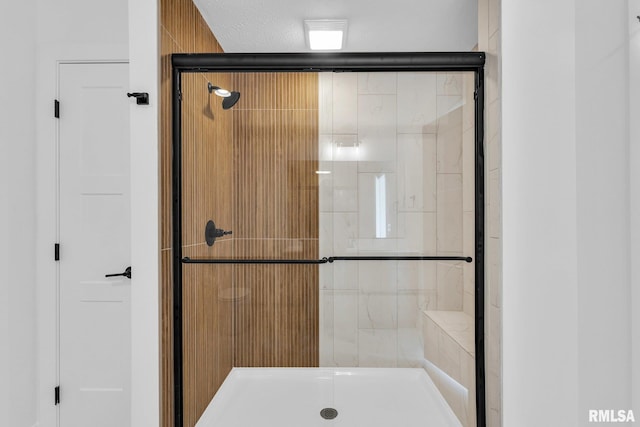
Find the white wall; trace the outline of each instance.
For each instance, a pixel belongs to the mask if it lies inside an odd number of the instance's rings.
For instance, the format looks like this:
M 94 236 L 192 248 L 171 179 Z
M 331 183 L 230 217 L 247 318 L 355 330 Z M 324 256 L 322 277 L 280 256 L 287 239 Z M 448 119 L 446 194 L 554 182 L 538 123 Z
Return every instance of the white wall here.
M 55 425 L 55 408 L 52 403 L 52 391 L 57 382 L 55 362 L 55 284 L 56 266 L 51 257 L 51 244 L 56 241 L 55 202 L 55 172 L 54 168 L 56 122 L 51 116 L 52 101 L 56 96 L 57 64 L 61 61 L 94 61 L 127 60 L 131 49 L 130 72 L 130 90 L 150 92 L 151 105 L 147 107 L 136 106 L 132 101 L 131 113 L 132 211 L 132 265 L 135 271 L 132 282 L 132 425 L 138 427 L 159 425 L 158 260 L 158 109 L 158 14 L 156 0 L 116 0 L 107 2 L 94 0 L 38 0 L 37 15 L 37 86 L 38 150 L 37 154 L 38 186 L 38 308 L 38 373 L 39 377 L 38 394 L 40 427 Z
M 35 226 L 35 132 L 33 122 L 33 115 L 35 96 L 35 26 L 33 21 L 36 5 L 36 0 L 26 0 L 18 2 L 0 2 L 0 51 L 4 57 L 0 70 L 0 80 L 3 84 L 0 105 L 0 384 L 0 424 L 15 427 L 32 427 L 36 421 L 36 369 L 35 273 L 33 259 L 36 237 Z
M 629 51 L 629 76 L 630 80 L 629 97 L 630 153 L 629 160 L 630 182 L 629 190 L 630 198 L 630 224 L 631 228 L 630 241 L 631 277 L 632 291 L 631 299 L 632 309 L 632 378 L 632 404 L 637 414 L 640 409 L 640 288 L 640 264 L 634 261 L 640 258 L 640 123 L 637 119 L 640 115 L 640 79 L 636 76 L 640 76 L 640 23 L 636 17 L 640 14 L 640 0 L 628 0 L 629 5 L 627 17 L 628 23 L 628 32 L 630 36 Z
M 56 123 L 52 113 L 52 104 L 57 95 L 57 68 L 60 61 L 91 61 L 128 60 L 128 0 L 116 0 L 108 2 L 93 0 L 36 0 L 36 9 L 30 19 L 35 23 L 34 30 L 36 34 L 36 73 L 33 79 L 37 89 L 35 106 L 30 113 L 37 125 L 36 170 L 32 172 L 37 176 L 37 205 L 36 224 L 38 232 L 34 252 L 37 257 L 37 294 L 34 302 L 37 307 L 37 395 L 32 398 L 38 402 L 38 419 L 40 427 L 55 426 L 56 409 L 53 403 L 53 389 L 58 383 L 57 373 L 56 324 L 56 265 L 52 256 L 52 244 L 58 240 L 57 229 L 55 185 Z M 64 385 L 62 385 L 62 397 L 64 398 Z
M 578 400 L 577 277 L 576 200 L 575 91 L 572 83 L 575 75 L 574 46 L 574 2 L 502 0 L 503 152 L 503 405 L 503 425 L 534 426 L 545 425 L 574 426 Z
M 503 382 L 504 425 L 533 426 L 546 425 L 575 426 L 588 424 L 588 409 L 630 409 L 632 361 L 631 356 L 631 291 L 629 245 L 629 123 L 628 100 L 627 1 L 580 0 L 574 2 L 503 0 L 503 151 L 504 285 Z
M 132 284 L 132 427 L 159 427 L 160 407 L 159 372 L 159 333 L 159 253 L 159 138 L 158 130 L 159 82 L 159 59 L 158 0 L 130 0 L 129 5 L 130 51 L 130 82 L 132 90 L 149 92 L 151 105 L 143 107 L 132 105 L 131 116 L 131 170 L 132 200 L 132 264 L 135 268 Z
M 579 405 L 578 422 L 583 424 L 588 422 L 588 409 L 630 409 L 631 382 L 630 317 L 629 196 L 629 140 L 628 91 L 627 6 L 626 1 L 579 0 L 576 4 L 576 103 L 577 223 L 578 269 Z
M 3 89 L 0 105 L 0 169 L 2 174 L 0 178 L 0 291 L 0 380 L 5 385 L 0 392 L 0 411 L 2 423 L 14 427 L 31 427 L 40 419 L 43 426 L 55 411 L 53 404 L 53 388 L 55 384 L 55 265 L 52 259 L 52 245 L 56 241 L 54 183 L 55 122 L 52 116 L 52 102 L 56 95 L 56 61 L 80 59 L 126 59 L 128 35 L 127 0 L 107 2 L 72 0 L 24 0 L 19 2 L 1 2 L 0 7 L 0 51 L 6 60 L 0 70 Z

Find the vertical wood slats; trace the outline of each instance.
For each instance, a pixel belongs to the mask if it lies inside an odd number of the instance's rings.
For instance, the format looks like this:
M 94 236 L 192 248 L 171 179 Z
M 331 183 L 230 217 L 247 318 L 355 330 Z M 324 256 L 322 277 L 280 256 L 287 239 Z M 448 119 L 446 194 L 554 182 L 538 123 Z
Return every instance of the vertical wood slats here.
M 173 324 L 171 315 L 172 311 L 172 263 L 173 251 L 170 249 L 161 250 L 160 266 L 161 270 L 160 281 L 160 309 L 161 313 L 160 332 L 160 343 L 161 347 L 160 356 L 160 422 L 162 427 L 169 427 L 173 419 L 173 393 L 171 392 L 173 385 L 173 360 L 171 354 L 173 346 Z
M 230 257 L 233 253 L 233 236 L 218 240 L 214 246 L 208 247 L 204 241 L 204 227 L 208 220 L 215 220 L 217 227 L 232 228 L 232 158 L 231 112 L 223 110 L 219 98 L 207 91 L 207 84 L 210 80 L 214 85 L 229 86 L 231 82 L 229 74 L 183 74 L 183 132 L 182 136 L 183 164 L 183 256 L 202 257 Z M 183 314 L 184 426 L 193 426 L 200 416 L 232 367 L 232 331 L 233 305 L 225 300 L 223 296 L 227 290 L 232 288 L 232 269 L 227 266 L 190 266 L 183 269 Z
M 160 0 L 161 46 L 160 151 L 161 259 L 161 376 L 161 427 L 173 426 L 173 357 L 171 216 L 171 71 L 170 54 L 175 53 L 202 52 L 222 52 L 221 48 L 191 0 Z M 223 348 L 231 349 L 231 345 L 214 348 L 212 343 L 224 343 L 222 328 L 231 329 L 231 313 L 225 313 L 225 307 L 216 305 L 218 284 L 232 282 L 230 269 L 220 269 L 215 278 L 212 272 L 204 270 L 185 270 L 184 280 L 185 320 L 184 328 L 186 348 L 185 355 L 184 426 L 192 426 L 212 396 L 231 366 L 231 358 Z M 184 244 L 198 245 L 198 236 L 204 229 L 203 218 L 213 215 L 211 206 L 214 200 L 226 200 L 230 204 L 231 181 L 218 192 L 209 197 L 203 188 L 211 184 L 202 178 L 208 176 L 206 169 L 213 161 L 226 159 L 231 162 L 230 116 L 225 124 L 222 117 L 215 126 L 208 126 L 209 117 L 203 115 L 203 103 L 208 95 L 205 75 L 186 82 L 191 98 L 182 103 L 186 112 L 184 132 L 186 162 L 183 166 L 188 172 L 185 176 L 185 202 L 199 201 L 192 206 L 186 202 Z M 220 144 L 207 145 L 196 143 L 203 140 L 227 141 L 227 148 Z M 226 170 L 217 169 L 219 175 L 230 176 L 229 165 Z M 232 221 L 229 212 L 225 220 Z M 233 254 L 229 243 L 228 255 Z M 223 247 L 218 245 L 217 250 L 221 252 Z M 228 80 L 219 84 L 227 84 Z
M 304 258 L 313 259 L 318 257 L 318 186 L 317 173 L 318 131 L 318 97 L 317 74 L 287 73 L 247 73 L 233 75 L 233 87 L 242 93 L 241 100 L 234 109 L 233 131 L 234 147 L 234 194 L 235 258 Z M 234 366 L 318 366 L 319 359 L 318 336 L 318 265 L 244 265 L 234 270 L 234 285 L 239 295 L 247 295 L 234 312 Z
M 231 78 L 230 74 L 184 75 L 183 175 L 183 255 L 195 257 L 228 257 L 240 254 L 317 257 L 317 187 L 315 162 L 317 150 L 317 83 L 315 75 L 239 74 Z M 318 287 L 317 266 L 242 266 L 217 265 L 184 267 L 184 426 L 193 426 L 234 363 L 234 357 L 245 366 L 318 366 Z M 161 196 L 161 346 L 161 426 L 173 426 L 173 405 L 171 227 L 171 53 L 223 52 L 191 0 L 161 0 Z M 222 112 L 217 98 L 206 92 L 206 81 L 242 92 L 242 98 L 234 110 Z M 202 235 L 207 219 L 214 219 L 219 228 L 234 229 L 234 235 L 218 241 L 211 249 L 203 243 Z M 251 135 L 251 141 L 268 141 L 255 155 L 246 153 L 251 162 L 234 152 L 236 132 Z M 261 181 L 245 197 L 237 185 L 248 183 L 259 171 L 265 172 Z M 231 121 L 241 122 L 240 110 L 256 110 L 244 126 L 232 128 Z M 248 229 L 246 242 L 236 244 L 236 233 Z

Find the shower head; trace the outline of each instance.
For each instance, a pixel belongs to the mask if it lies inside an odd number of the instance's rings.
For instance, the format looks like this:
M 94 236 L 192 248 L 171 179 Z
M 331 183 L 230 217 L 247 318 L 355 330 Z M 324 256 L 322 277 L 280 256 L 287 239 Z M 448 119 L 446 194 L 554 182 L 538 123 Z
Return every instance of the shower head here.
M 240 98 L 240 93 L 236 91 L 232 91 L 228 97 L 224 97 L 222 101 L 222 108 L 226 110 L 231 108 L 237 103 Z
M 208 85 L 207 85 L 209 93 L 214 93 L 218 96 L 223 98 L 222 103 L 222 107 L 226 110 L 232 108 L 236 104 L 240 97 L 240 93 L 235 91 L 229 91 L 214 85 L 208 81 Z

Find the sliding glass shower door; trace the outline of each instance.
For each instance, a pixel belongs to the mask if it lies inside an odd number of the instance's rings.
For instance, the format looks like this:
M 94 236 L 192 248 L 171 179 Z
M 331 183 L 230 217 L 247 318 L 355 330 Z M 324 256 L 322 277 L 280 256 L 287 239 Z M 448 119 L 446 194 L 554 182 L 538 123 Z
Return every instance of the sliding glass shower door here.
M 232 72 L 183 73 L 181 77 L 181 107 L 180 210 L 181 214 L 180 301 L 181 388 L 184 426 L 194 424 L 233 367 L 372 367 L 425 369 L 464 426 L 476 426 L 475 402 L 476 210 L 476 74 L 472 72 L 397 71 L 393 72 Z M 230 108 L 212 87 L 240 93 L 239 100 Z
M 475 192 L 474 74 L 470 73 L 321 73 L 319 79 L 319 237 L 320 253 L 374 260 L 338 261 L 320 268 L 320 366 L 409 367 L 426 368 L 464 425 L 475 425 L 474 298 L 475 279 L 474 262 L 475 236 L 474 208 Z

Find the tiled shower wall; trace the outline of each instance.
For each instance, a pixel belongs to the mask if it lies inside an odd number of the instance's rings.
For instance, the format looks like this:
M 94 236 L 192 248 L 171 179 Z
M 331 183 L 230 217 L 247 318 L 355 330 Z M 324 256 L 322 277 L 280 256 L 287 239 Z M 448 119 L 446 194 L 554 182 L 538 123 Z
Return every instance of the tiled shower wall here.
M 501 212 L 502 208 L 501 185 L 502 178 L 501 137 L 501 21 L 501 0 L 479 0 L 478 5 L 479 16 L 478 25 L 478 50 L 486 52 L 485 79 L 485 148 L 486 160 L 485 169 L 486 249 L 485 284 L 485 347 L 487 427 L 502 427 L 502 349 L 501 345 L 502 325 L 502 223 Z
M 321 73 L 319 77 L 320 184 L 320 256 L 343 255 L 474 255 L 466 252 L 470 235 L 473 242 L 473 114 L 465 114 L 464 100 L 473 100 L 472 96 L 464 96 L 465 90 L 472 90 L 463 74 L 442 73 Z M 423 355 L 420 313 L 424 310 L 448 310 L 473 312 L 473 275 L 466 281 L 462 262 L 384 261 L 337 262 L 320 268 L 320 366 L 420 366 Z M 472 283 L 469 290 L 464 283 Z

